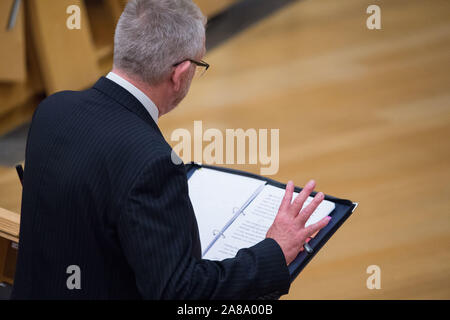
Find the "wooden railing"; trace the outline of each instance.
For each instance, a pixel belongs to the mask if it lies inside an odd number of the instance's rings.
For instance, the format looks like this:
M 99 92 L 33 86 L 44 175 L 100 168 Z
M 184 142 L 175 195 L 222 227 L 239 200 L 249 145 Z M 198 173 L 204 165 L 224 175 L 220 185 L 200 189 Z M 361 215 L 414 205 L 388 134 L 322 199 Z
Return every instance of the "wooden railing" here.
M 19 214 L 0 208 L 0 282 L 6 282 L 12 284 L 13 282 L 17 256 L 17 245 L 19 241 L 20 218 Z

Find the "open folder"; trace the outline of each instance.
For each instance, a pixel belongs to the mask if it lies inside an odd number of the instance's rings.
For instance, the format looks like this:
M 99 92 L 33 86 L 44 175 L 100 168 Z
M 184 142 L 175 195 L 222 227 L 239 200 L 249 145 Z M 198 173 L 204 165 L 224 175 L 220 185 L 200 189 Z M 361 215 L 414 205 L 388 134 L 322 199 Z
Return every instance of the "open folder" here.
M 191 163 L 186 166 L 190 197 L 198 224 L 203 258 L 210 260 L 223 260 L 229 258 L 233 258 L 240 249 L 250 247 L 265 239 L 266 235 L 276 216 L 285 192 L 286 185 L 258 175 L 236 170 Z M 324 200 L 307 221 L 306 226 L 316 223 L 326 216 L 332 216 L 331 222 L 308 243 L 312 249 L 309 253 L 305 251 L 301 252 L 298 256 L 289 266 L 291 281 L 299 274 L 312 258 L 352 213 L 358 205 L 349 200 L 340 199 L 326 195 Z M 315 193 L 313 193 L 303 205 L 308 205 Z M 301 188 L 296 187 L 294 197 L 300 192 Z

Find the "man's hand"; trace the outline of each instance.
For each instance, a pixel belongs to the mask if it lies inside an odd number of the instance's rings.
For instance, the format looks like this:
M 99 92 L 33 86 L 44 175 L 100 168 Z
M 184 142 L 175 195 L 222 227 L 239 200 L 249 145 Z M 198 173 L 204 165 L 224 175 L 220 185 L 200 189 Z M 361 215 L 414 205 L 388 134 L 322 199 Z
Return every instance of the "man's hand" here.
M 308 206 L 301 210 L 305 201 L 309 196 L 315 187 L 315 181 L 310 181 L 293 201 L 294 184 L 291 180 L 287 185 L 286 192 L 281 204 L 277 215 L 273 224 L 268 231 L 266 237 L 274 239 L 280 246 L 283 252 L 288 266 L 294 260 L 310 237 L 326 226 L 332 218 L 326 217 L 316 223 L 305 228 L 305 225 L 309 218 L 318 206 L 324 199 L 324 193 L 317 193 L 314 199 Z

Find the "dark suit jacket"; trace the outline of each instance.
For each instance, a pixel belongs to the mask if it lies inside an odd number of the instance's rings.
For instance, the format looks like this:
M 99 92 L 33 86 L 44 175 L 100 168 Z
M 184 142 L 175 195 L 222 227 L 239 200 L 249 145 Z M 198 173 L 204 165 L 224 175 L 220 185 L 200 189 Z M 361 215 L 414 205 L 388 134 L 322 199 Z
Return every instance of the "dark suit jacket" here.
M 289 273 L 280 247 L 274 240 L 268 239 L 251 248 L 240 251 L 235 258 L 220 262 L 202 260 L 197 223 L 188 194 L 188 186 L 184 165 L 175 165 L 171 159 L 171 149 L 155 123 L 142 104 L 123 88 L 106 78 L 101 78 L 92 89 L 80 92 L 61 92 L 51 96 L 41 103 L 34 115 L 27 143 L 18 262 L 12 299 L 253 299 L 275 292 L 286 293 L 290 285 Z M 67 280 L 74 274 L 67 269 L 73 265 L 80 267 L 81 289 L 68 289 Z

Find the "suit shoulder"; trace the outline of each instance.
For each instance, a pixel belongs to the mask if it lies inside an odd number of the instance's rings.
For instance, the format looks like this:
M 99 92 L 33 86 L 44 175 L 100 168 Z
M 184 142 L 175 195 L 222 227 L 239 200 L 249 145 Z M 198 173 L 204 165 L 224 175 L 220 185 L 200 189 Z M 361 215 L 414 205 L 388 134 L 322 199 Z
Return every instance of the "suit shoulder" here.
M 55 115 L 64 112 L 83 101 L 83 97 L 87 97 L 93 93 L 91 89 L 83 91 L 61 91 L 53 94 L 47 97 L 39 103 L 35 111 L 35 115 L 48 113 L 50 112 Z
M 90 89 L 89 90 L 81 91 L 71 91 L 69 90 L 57 92 L 45 98 L 40 104 L 41 105 L 47 105 L 52 103 L 59 102 L 63 100 L 66 101 L 78 99 L 80 97 L 89 93 Z

